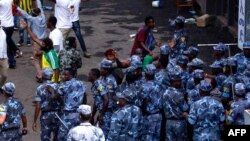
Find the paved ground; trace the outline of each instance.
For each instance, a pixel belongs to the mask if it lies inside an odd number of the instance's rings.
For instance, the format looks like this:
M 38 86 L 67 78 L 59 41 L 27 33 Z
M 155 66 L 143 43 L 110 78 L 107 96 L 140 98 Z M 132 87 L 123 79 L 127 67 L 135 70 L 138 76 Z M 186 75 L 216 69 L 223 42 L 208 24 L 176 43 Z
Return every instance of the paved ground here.
M 85 40 L 88 50 L 94 55 L 89 59 L 83 58 L 83 66 L 79 71 L 79 78 L 84 81 L 86 81 L 88 72 L 90 68 L 97 67 L 103 56 L 103 52 L 108 48 L 112 48 L 118 51 L 120 58 L 124 59 L 127 58 L 133 43 L 129 35 L 135 33 L 139 26 L 143 24 L 145 16 L 150 15 L 155 17 L 158 32 L 155 34 L 156 38 L 163 42 L 163 43 L 167 41 L 171 35 L 172 30 L 169 28 L 168 19 L 176 17 L 175 0 L 167 0 L 165 8 L 157 9 L 151 7 L 151 0 L 136 0 L 138 1 L 130 0 L 93 0 L 82 4 L 83 8 L 81 12 L 81 22 L 82 32 L 84 32 Z M 17 59 L 17 68 L 14 70 L 9 70 L 9 76 L 8 81 L 11 81 L 15 83 L 17 88 L 15 97 L 20 98 L 23 102 L 27 111 L 29 134 L 23 138 L 26 141 L 35 141 L 39 140 L 39 132 L 33 132 L 31 128 L 33 119 L 34 108 L 32 105 L 32 101 L 35 95 L 36 88 L 38 85 L 35 81 L 35 71 L 32 62 L 29 58 L 31 55 L 31 49 L 28 47 L 20 47 L 24 54 L 23 57 Z M 227 42 L 232 42 L 232 37 L 228 35 L 227 31 L 221 30 L 215 26 L 211 26 L 204 28 L 198 28 L 194 25 L 187 25 L 187 30 L 190 36 L 190 42 L 188 43 L 195 45 L 199 43 L 216 43 L 220 41 Z M 212 62 L 211 48 L 206 47 L 202 47 L 200 57 L 209 64 Z M 86 82 L 88 86 L 88 103 L 92 104 L 92 98 L 89 93 L 90 83 Z M 188 11 L 182 10 L 181 14 L 188 18 L 192 16 Z M 17 32 L 16 32 L 13 39 L 17 42 L 18 40 Z M 47 16 L 54 13 L 48 12 Z M 72 31 L 70 35 L 75 35 Z M 46 4 L 52 5 L 51 4 L 46 2 Z M 235 53 L 236 49 L 233 49 Z

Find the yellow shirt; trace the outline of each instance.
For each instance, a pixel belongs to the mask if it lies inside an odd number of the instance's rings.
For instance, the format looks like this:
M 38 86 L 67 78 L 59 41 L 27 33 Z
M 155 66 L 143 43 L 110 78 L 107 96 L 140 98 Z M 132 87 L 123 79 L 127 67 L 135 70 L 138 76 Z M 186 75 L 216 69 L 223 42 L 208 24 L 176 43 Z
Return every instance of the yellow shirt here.
M 49 63 L 46 59 L 43 53 L 42 58 L 42 69 L 47 68 L 48 68 L 52 69 Z M 53 75 L 51 81 L 54 82 L 55 82 L 55 73 L 53 70 Z M 59 80 L 60 82 L 60 77 Z
M 32 0 L 20 0 L 19 7 L 28 13 L 31 13 L 32 7 Z

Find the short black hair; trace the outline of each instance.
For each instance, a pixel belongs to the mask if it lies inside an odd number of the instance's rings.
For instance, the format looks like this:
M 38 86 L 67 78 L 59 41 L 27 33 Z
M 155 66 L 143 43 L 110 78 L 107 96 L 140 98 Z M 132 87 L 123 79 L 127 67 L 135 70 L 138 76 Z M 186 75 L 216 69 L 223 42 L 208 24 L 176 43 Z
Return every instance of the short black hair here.
M 53 48 L 53 41 L 48 37 L 47 37 L 44 39 L 41 40 L 44 42 L 45 47 L 44 51 L 46 52 Z
M 48 22 L 49 22 L 54 26 L 56 26 L 57 22 L 57 18 L 54 16 L 50 16 L 48 20 Z
M 65 42 L 67 46 L 68 45 L 70 47 L 72 47 L 76 40 L 76 38 L 71 36 L 67 38 Z
M 100 73 L 99 69 L 95 68 L 93 68 L 90 70 L 98 79 L 100 77 Z
M 150 20 L 153 20 L 154 22 L 154 18 L 151 16 L 147 16 L 144 21 L 146 25 L 148 24 Z

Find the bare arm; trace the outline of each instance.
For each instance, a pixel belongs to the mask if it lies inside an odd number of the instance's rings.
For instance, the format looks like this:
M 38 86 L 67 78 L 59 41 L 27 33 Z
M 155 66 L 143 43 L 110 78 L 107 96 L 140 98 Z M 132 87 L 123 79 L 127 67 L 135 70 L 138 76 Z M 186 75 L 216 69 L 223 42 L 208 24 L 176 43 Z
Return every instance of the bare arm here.
M 33 131 L 37 131 L 37 120 L 39 116 L 40 112 L 40 106 L 41 108 L 40 103 L 41 102 L 36 102 L 35 106 L 35 110 L 33 123 L 32 127 Z
M 140 44 L 147 52 L 151 54 L 152 53 L 147 47 L 144 42 L 140 42 Z
M 58 83 L 59 81 L 59 69 L 56 69 L 52 71 L 56 72 L 55 73 L 55 83 Z

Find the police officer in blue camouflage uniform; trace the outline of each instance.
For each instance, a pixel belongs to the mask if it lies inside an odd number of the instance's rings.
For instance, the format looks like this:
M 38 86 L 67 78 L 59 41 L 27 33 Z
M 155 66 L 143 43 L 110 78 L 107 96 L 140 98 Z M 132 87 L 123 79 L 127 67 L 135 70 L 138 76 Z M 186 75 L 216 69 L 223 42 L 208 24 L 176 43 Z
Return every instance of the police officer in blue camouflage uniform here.
M 144 118 L 144 123 L 143 128 L 144 126 L 143 135 L 143 140 L 153 140 L 151 141 L 159 140 L 160 138 L 160 133 L 162 116 L 160 113 L 162 96 L 162 93 L 160 93 L 161 89 L 160 85 L 157 84 L 154 80 L 154 76 L 156 72 L 156 68 L 155 65 L 151 64 L 147 64 L 145 70 L 144 69 L 145 75 L 146 82 L 142 84 L 142 92 L 141 94 L 143 99 L 142 110 L 142 111 L 144 115 L 143 120 Z
M 118 93 L 115 95 L 119 98 L 118 100 L 118 104 L 120 108 L 116 111 L 113 114 L 111 118 L 110 130 L 108 136 L 107 141 L 140 141 L 141 139 L 142 124 L 143 120 L 141 109 L 133 104 L 133 102 L 135 98 L 135 94 L 129 89 L 125 89 L 122 93 Z
M 225 58 L 225 55 L 228 49 L 226 45 L 222 43 L 218 43 L 217 45 L 213 46 L 213 50 L 214 50 L 213 56 L 214 56 L 216 60 L 215 59 L 214 64 L 215 62 L 220 63 L 222 64 Z
M 217 80 L 216 81 L 216 85 L 218 86 L 215 86 L 219 89 L 221 89 L 222 85 L 222 84 L 225 80 L 227 77 L 223 72 L 223 63 L 225 60 L 225 58 L 223 62 L 216 61 L 208 67 L 212 68 L 211 69 L 211 74 L 212 72 L 211 76 L 207 74 L 206 73 L 206 77 L 213 79 Z
M 171 85 L 168 89 L 164 92 L 162 102 L 164 113 L 166 117 L 166 136 L 165 140 L 168 141 L 177 140 L 181 140 L 185 141 L 187 138 L 187 123 L 185 119 L 184 114 L 186 112 L 188 112 L 188 105 L 185 100 L 185 95 L 182 90 L 181 73 L 181 69 L 175 69 L 177 70 L 173 71 L 169 74 Z
M 32 127 L 35 132 L 37 129 L 37 120 L 39 116 L 40 110 L 41 112 L 40 120 L 41 126 L 41 132 L 40 137 L 42 141 L 50 141 L 51 139 L 51 135 L 53 132 L 53 140 L 56 140 L 59 127 L 59 121 L 56 116 L 55 114 L 61 115 L 60 114 L 61 106 L 62 106 L 59 100 L 53 100 L 52 97 L 52 93 L 48 90 L 50 89 L 54 89 L 54 90 L 58 89 L 58 87 L 57 83 L 50 82 L 53 74 L 53 70 L 48 68 L 44 68 L 42 72 L 42 77 L 44 81 L 43 80 L 44 83 L 39 86 L 38 87 L 36 92 L 35 101 L 35 109 L 33 125 Z
M 193 127 L 194 132 L 193 139 L 195 141 L 216 140 L 220 140 L 220 127 L 221 123 L 225 120 L 225 115 L 223 105 L 218 101 L 214 99 L 210 96 L 211 84 L 206 81 L 207 80 L 202 80 L 201 83 L 200 88 L 201 92 L 200 93 L 202 97 L 202 98 L 191 105 L 190 111 L 188 117 L 188 121 Z
M 173 39 L 172 39 L 175 43 L 174 47 L 172 49 L 171 47 L 171 52 L 170 57 L 173 58 L 177 57 L 179 55 L 183 54 L 183 51 L 187 49 L 188 36 L 186 30 L 184 29 L 185 19 L 183 16 L 177 16 L 174 21 L 171 22 L 171 27 L 172 25 L 175 29 L 173 37 Z
M 234 57 L 237 61 L 237 72 L 239 73 L 243 73 L 243 72 L 246 68 L 248 61 L 250 61 L 250 41 L 246 41 L 248 42 L 244 42 L 243 45 L 243 52 L 241 53 L 236 54 Z
M 59 86 L 59 90 L 58 88 L 54 93 L 53 91 L 54 99 L 61 98 L 64 104 L 61 118 L 62 120 L 60 125 L 59 128 L 57 140 L 60 141 L 65 141 L 67 137 L 68 131 L 70 129 L 80 124 L 80 117 L 78 111 L 77 113 L 77 108 L 82 104 L 87 102 L 85 92 L 86 88 L 85 84 L 81 81 L 75 79 L 72 75 L 72 71 L 69 69 L 65 69 L 63 73 L 62 81 Z
M 188 59 L 189 58 L 183 55 L 181 55 L 177 57 L 176 65 L 180 66 L 182 69 L 182 77 L 181 75 L 182 79 L 182 86 L 186 86 L 187 82 L 190 77 L 190 75 L 187 69 Z
M 231 104 L 230 109 L 231 109 L 228 118 L 227 116 L 227 121 L 229 124 L 238 125 L 243 125 L 245 124 L 244 115 L 244 110 L 250 108 L 250 104 L 248 100 L 247 102 L 247 99 L 245 99 L 246 90 L 245 85 L 244 83 L 236 83 L 234 89 L 236 98 L 235 99 Z
M 201 81 L 203 80 L 205 76 L 204 71 L 200 69 L 196 69 L 192 74 L 193 76 L 188 79 L 186 89 L 187 92 L 193 89 L 196 89 L 200 87 L 198 86 L 200 82 Z
M 96 68 L 94 68 L 90 70 L 88 78 L 88 81 L 92 83 L 91 90 L 93 96 L 94 102 L 92 114 L 92 123 L 96 123 L 94 120 L 94 115 L 95 117 L 97 110 L 99 113 L 97 120 L 99 123 L 100 128 L 103 130 L 105 136 L 107 137 L 109 130 L 110 124 L 110 120 L 112 113 L 112 105 L 111 100 L 109 95 L 107 86 L 99 79 L 100 77 L 100 71 Z
M 7 117 L 4 122 L 0 127 L 0 140 L 7 141 L 22 141 L 22 135 L 28 134 L 27 133 L 27 122 L 26 113 L 23 104 L 18 99 L 13 97 L 15 91 L 15 87 L 14 83 L 10 82 L 9 82 L 7 83 L 6 83 L 2 86 L 1 91 L 2 95 L 4 95 L 4 104 L 6 107 L 6 113 Z M 23 123 L 23 127 L 22 132 L 20 131 L 21 125 L 21 123 Z
M 157 66 L 158 70 L 155 75 L 155 82 L 159 84 L 160 86 L 161 84 L 162 90 L 164 90 L 165 91 L 169 85 L 169 79 L 168 77 L 166 68 L 168 64 L 168 58 L 169 50 L 168 46 L 165 45 L 160 47 L 160 57 L 158 61 Z
M 188 70 L 190 74 L 195 70 L 198 69 L 203 69 L 204 62 L 202 62 L 204 61 L 198 58 L 194 58 L 192 61 L 187 64 L 188 66 Z
M 183 51 L 183 55 L 187 56 L 188 58 L 188 62 L 191 62 L 195 57 L 196 59 L 199 53 L 199 49 L 198 48 L 194 46 L 190 46 L 187 50 Z

